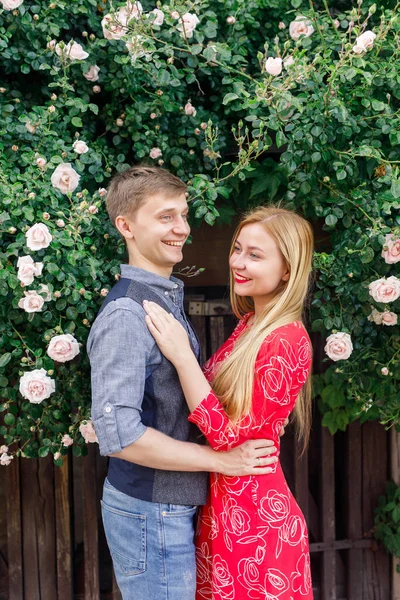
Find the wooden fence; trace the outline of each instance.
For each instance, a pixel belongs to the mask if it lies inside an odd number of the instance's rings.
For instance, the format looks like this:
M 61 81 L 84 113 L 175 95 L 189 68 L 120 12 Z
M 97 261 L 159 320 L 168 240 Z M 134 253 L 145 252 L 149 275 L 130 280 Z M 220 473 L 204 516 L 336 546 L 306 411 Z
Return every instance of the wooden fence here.
M 0 483 L 0 600 L 116 600 L 120 597 L 114 578 L 100 517 L 100 498 L 108 461 L 99 456 L 97 446 L 90 444 L 87 458 L 68 456 L 62 468 L 54 467 L 51 458 L 14 460 L 10 466 L 2 469 L 3 476 Z M 393 588 L 391 560 L 372 538 L 373 510 L 389 476 L 390 435 L 378 423 L 352 424 L 346 432 L 331 436 L 316 413 L 308 453 L 299 458 L 292 431 L 287 432 L 282 441 L 281 459 L 288 481 L 306 517 L 309 526 L 311 557 L 315 600 L 390 600 Z M 203 306 L 192 307 L 192 318 L 207 356 L 226 339 L 232 329 L 232 318 L 223 314 L 223 304 L 214 303 L 209 311 Z

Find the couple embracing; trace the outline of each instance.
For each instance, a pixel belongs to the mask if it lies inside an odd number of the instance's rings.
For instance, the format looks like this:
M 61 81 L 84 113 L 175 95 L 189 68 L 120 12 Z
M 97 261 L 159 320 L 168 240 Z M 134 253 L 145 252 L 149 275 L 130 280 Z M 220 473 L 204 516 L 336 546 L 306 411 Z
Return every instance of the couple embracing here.
M 174 265 L 183 259 L 182 248 L 189 234 L 186 184 L 164 169 L 138 165 L 114 176 L 107 192 L 107 209 L 112 222 L 125 240 L 130 264 L 121 265 L 121 278 L 106 297 L 89 335 L 88 348 L 92 372 L 92 417 L 102 454 L 111 457 L 102 500 L 103 522 L 117 580 L 124 600 L 312 600 L 307 528 L 302 514 L 287 485 L 279 460 L 280 435 L 290 414 L 294 412 L 300 437 L 307 443 L 310 418 L 309 376 L 311 364 L 311 345 L 301 319 L 311 271 L 313 240 L 310 224 L 294 212 L 274 207 L 256 208 L 243 219 L 235 232 L 229 258 L 232 308 L 239 321 L 232 335 L 201 369 L 198 339 L 183 310 L 183 283 L 171 275 Z

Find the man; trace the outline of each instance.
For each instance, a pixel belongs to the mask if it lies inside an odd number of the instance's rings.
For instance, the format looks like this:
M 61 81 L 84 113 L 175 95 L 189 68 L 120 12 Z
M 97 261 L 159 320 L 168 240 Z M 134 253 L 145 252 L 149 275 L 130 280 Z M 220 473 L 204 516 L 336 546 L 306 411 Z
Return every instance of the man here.
M 107 195 L 107 209 L 111 220 L 126 242 L 130 264 L 121 266 L 121 278 L 108 295 L 91 329 L 88 348 L 92 371 L 92 417 L 97 435 L 101 454 L 110 456 L 108 475 L 105 482 L 102 504 L 103 521 L 118 584 L 125 600 L 194 600 L 195 590 L 194 518 L 197 506 L 206 502 L 208 472 L 212 471 L 231 476 L 268 473 L 275 447 L 265 439 L 249 442 L 229 452 L 215 452 L 205 444 L 197 428 L 188 422 L 188 411 L 176 371 L 159 351 L 144 321 L 143 300 L 153 300 L 171 312 L 187 330 L 194 351 L 199 357 L 199 342 L 183 311 L 183 283 L 171 275 L 173 266 L 183 260 L 182 249 L 190 231 L 187 218 L 186 184 L 166 170 L 139 165 L 115 176 L 110 183 Z

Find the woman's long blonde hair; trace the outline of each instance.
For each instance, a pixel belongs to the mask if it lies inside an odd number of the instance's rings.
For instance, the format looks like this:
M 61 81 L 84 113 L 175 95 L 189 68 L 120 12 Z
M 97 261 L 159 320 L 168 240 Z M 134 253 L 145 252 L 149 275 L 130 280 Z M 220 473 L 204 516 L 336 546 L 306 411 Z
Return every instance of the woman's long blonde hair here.
M 251 327 L 244 331 L 235 344 L 233 351 L 221 364 L 212 382 L 212 386 L 230 418 L 236 423 L 244 416 L 251 413 L 256 360 L 261 346 L 266 337 L 277 328 L 295 321 L 302 321 L 303 309 L 308 290 L 312 267 L 313 247 L 313 233 L 310 224 L 304 219 L 292 211 L 270 206 L 256 208 L 247 214 L 240 223 L 234 235 L 230 255 L 234 252 L 236 241 L 243 227 L 250 224 L 261 224 L 265 230 L 274 240 L 283 256 L 286 268 L 289 272 L 289 281 L 282 281 Z M 309 436 L 311 417 L 311 389 L 309 377 L 297 400 L 294 413 L 297 424 L 298 437 L 306 448 Z M 233 312 L 240 320 L 246 313 L 254 311 L 253 298 L 236 295 L 234 291 L 234 278 L 230 272 L 230 295 Z

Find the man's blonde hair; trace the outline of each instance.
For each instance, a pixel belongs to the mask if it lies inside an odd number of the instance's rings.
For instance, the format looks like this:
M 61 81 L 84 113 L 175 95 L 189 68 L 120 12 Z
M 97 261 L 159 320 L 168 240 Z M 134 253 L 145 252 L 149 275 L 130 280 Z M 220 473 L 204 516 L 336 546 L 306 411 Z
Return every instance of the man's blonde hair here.
M 168 171 L 164 169 L 157 167 L 142 165 L 137 165 L 117 174 L 112 178 L 107 190 L 106 205 L 111 222 L 115 225 L 116 218 L 120 215 L 133 217 L 137 211 L 146 201 L 150 197 L 162 193 L 167 198 L 185 193 L 187 189 L 186 184 L 180 179 Z
M 230 255 L 234 252 L 236 241 L 241 230 L 247 225 L 257 223 L 263 226 L 266 233 L 270 235 L 278 246 L 289 274 L 289 281 L 282 281 L 252 326 L 243 333 L 235 344 L 233 351 L 221 364 L 212 383 L 213 388 L 230 418 L 237 423 L 245 415 L 251 413 L 252 407 L 255 365 L 260 348 L 266 337 L 277 328 L 295 321 L 302 321 L 303 308 L 309 287 L 313 254 L 313 233 L 310 224 L 295 212 L 275 207 L 259 207 L 249 212 L 240 223 L 234 235 Z M 298 434 L 305 446 L 308 441 L 311 417 L 311 400 L 310 377 L 299 396 L 294 412 L 298 427 Z M 230 294 L 233 311 L 238 318 L 242 318 L 246 313 L 255 311 L 253 298 L 236 295 L 234 291 L 234 278 L 231 270 L 231 290 Z

